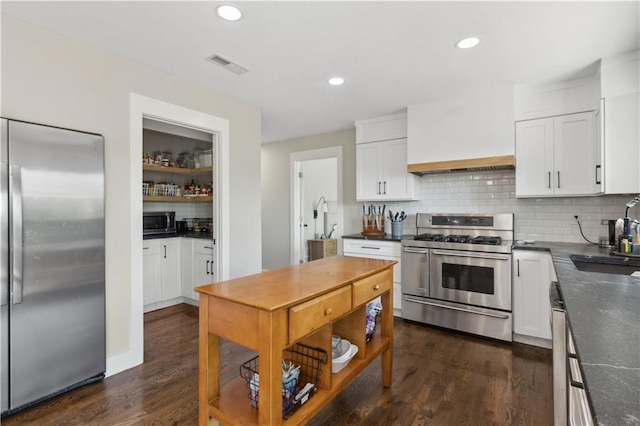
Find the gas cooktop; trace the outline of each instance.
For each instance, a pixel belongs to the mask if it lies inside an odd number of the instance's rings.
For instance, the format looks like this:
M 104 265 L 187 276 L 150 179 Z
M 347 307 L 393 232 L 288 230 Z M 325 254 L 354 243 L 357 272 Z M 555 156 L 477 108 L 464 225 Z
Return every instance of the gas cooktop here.
M 497 214 L 493 215 L 479 214 L 429 214 L 417 213 L 416 218 L 416 236 L 402 239 L 402 246 L 407 247 L 436 248 L 456 250 L 510 253 L 513 239 L 513 214 Z

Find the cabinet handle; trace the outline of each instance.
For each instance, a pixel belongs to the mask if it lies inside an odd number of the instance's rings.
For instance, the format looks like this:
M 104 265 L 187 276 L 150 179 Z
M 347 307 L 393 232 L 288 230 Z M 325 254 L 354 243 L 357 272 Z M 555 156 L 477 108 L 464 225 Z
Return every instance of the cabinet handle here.
M 551 173 L 549 170 L 548 175 L 548 187 L 550 190 L 551 186 Z
M 560 188 L 560 171 L 557 171 L 557 187 Z
M 380 186 L 381 182 L 379 180 L 378 182 L 378 194 L 381 194 Z
M 378 291 L 380 289 L 380 285 L 378 284 L 376 284 L 373 288 L 374 291 Z
M 326 316 L 330 316 L 332 313 L 332 309 L 333 308 L 329 307 L 325 309 L 324 314 Z
M 143 247 L 143 250 L 147 250 L 150 248 L 148 247 Z
M 209 271 L 209 265 L 210 261 L 208 259 L 206 262 L 206 273 L 207 275 L 210 274 Z
M 168 257 L 166 255 L 166 245 L 163 245 L 164 249 L 164 258 Z
M 597 184 L 601 184 L 601 165 L 596 165 L 595 168 L 595 183 Z
M 213 247 L 211 246 L 204 246 L 205 249 L 213 249 Z
M 361 248 L 366 249 L 372 249 L 379 250 L 380 248 L 381 247 L 369 246 L 361 246 Z
M 383 188 L 384 188 L 383 192 L 386 196 L 386 181 L 384 181 L 384 185 Z
M 517 259 L 517 276 L 520 277 L 520 261 L 521 260 Z

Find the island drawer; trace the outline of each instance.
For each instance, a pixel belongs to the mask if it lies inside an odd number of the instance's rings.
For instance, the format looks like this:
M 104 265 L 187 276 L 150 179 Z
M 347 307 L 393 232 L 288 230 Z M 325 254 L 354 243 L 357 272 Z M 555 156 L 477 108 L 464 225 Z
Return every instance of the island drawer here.
M 386 292 L 389 291 L 392 285 L 392 276 L 390 268 L 386 270 L 354 282 L 352 286 L 353 290 L 352 297 L 354 307 L 361 305 Z
M 295 306 L 289 309 L 289 342 L 292 343 L 338 318 L 351 310 L 351 286 L 346 286 Z

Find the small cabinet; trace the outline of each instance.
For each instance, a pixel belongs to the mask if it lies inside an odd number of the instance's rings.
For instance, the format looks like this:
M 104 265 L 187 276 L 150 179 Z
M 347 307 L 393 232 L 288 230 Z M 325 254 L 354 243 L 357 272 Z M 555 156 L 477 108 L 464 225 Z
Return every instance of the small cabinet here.
M 515 126 L 516 134 L 516 197 L 594 195 L 602 192 L 602 170 L 599 161 L 599 139 L 596 134 L 596 123 L 595 112 L 589 112 L 517 122 Z
M 309 261 L 320 259 L 331 256 L 337 255 L 337 239 L 314 239 L 308 240 L 309 248 Z
M 513 250 L 513 323 L 514 340 L 519 341 L 520 336 L 525 337 L 524 343 L 530 343 L 550 347 L 551 335 L 549 288 L 553 275 L 553 266 L 550 253 L 545 251 L 519 250 Z M 531 336 L 534 340 L 526 340 Z M 544 341 L 538 341 L 534 339 L 544 339 Z
M 414 191 L 416 176 L 407 172 L 407 123 L 406 114 L 398 114 L 374 119 L 364 120 L 356 122 L 356 197 L 357 201 L 374 200 L 415 200 Z
M 146 240 L 143 244 L 143 302 L 145 306 L 144 310 L 146 312 L 168 306 L 172 304 L 172 299 L 178 299 L 181 295 L 180 241 L 179 237 L 162 239 Z

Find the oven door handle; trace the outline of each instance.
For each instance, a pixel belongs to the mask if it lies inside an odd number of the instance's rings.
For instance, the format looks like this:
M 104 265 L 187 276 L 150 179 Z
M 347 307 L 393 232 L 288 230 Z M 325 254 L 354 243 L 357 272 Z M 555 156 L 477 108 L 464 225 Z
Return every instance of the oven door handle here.
M 419 249 L 415 248 L 403 247 L 403 252 L 409 253 L 422 254 L 426 254 L 428 253 L 428 249 Z
M 503 255 L 499 254 L 478 252 L 459 251 L 449 250 L 451 251 L 436 250 L 432 250 L 431 253 L 432 255 L 453 256 L 470 258 L 477 258 L 498 260 L 502 260 L 506 261 L 510 260 L 510 255 Z
M 408 302 L 412 302 L 430 306 L 459 311 L 467 313 L 480 315 L 502 319 L 509 319 L 509 316 L 505 314 L 498 314 L 476 311 L 472 309 L 468 309 L 457 307 L 426 301 L 405 296 L 404 300 Z

